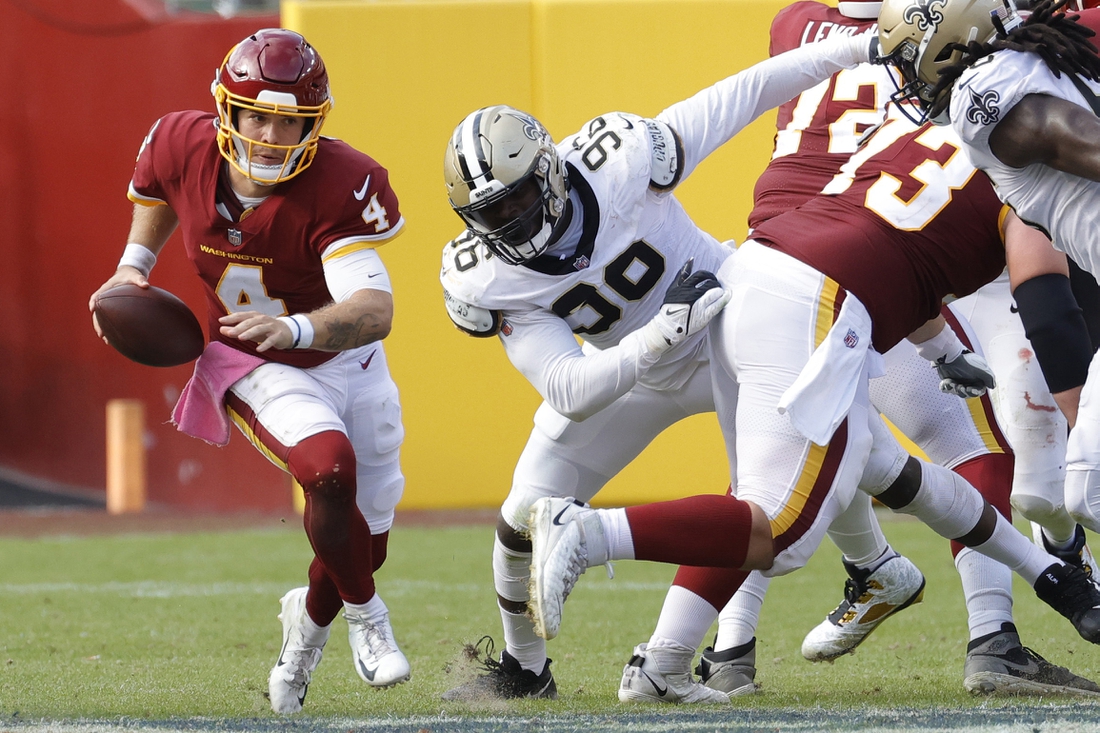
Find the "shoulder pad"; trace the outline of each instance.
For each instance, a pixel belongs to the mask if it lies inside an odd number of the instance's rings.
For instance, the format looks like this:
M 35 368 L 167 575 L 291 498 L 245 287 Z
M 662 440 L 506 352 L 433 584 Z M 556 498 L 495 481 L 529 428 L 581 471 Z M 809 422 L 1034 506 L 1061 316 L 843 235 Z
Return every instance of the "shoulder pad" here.
M 487 309 L 469 304 L 457 299 L 448 291 L 444 288 L 444 301 L 449 316 L 458 329 L 472 336 L 482 338 L 494 336 L 499 333 L 501 325 L 501 311 Z
M 655 119 L 643 119 L 646 128 L 651 152 L 650 186 L 659 191 L 666 191 L 676 187 L 682 174 L 684 157 L 681 141 L 673 129 L 665 123 Z

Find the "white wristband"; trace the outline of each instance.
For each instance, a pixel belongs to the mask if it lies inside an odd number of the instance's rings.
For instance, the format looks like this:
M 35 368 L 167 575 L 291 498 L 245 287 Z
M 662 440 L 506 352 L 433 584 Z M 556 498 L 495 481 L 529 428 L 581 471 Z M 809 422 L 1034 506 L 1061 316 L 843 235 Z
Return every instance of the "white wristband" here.
M 940 333 L 930 339 L 915 345 L 918 354 L 927 361 L 934 362 L 941 358 L 948 362 L 953 361 L 965 350 L 965 346 L 951 327 L 947 324 Z
M 144 245 L 136 243 L 128 243 L 125 247 L 123 254 L 119 262 L 118 266 L 129 266 L 138 270 L 144 277 L 148 278 L 157 260 L 157 255 Z
M 315 334 L 314 328 L 308 317 L 304 314 L 294 314 L 296 315 L 279 317 L 278 320 L 287 324 L 291 331 L 294 339 L 290 349 L 308 349 L 312 344 Z

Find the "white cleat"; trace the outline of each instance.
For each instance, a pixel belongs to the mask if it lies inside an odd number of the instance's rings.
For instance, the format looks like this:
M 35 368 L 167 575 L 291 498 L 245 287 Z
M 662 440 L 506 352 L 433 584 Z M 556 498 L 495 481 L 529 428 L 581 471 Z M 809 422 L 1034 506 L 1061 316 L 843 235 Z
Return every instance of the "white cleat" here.
M 556 637 L 560 628 L 563 605 L 579 577 L 588 567 L 608 563 L 609 553 L 602 525 L 594 510 L 571 498 L 546 497 L 535 502 L 529 512 L 528 523 L 532 544 L 532 559 L 528 606 L 536 635 L 548 640 Z
M 808 633 L 802 644 L 802 654 L 809 662 L 830 661 L 853 651 L 875 628 L 892 615 L 922 600 L 925 580 L 919 569 L 904 556 L 894 555 L 870 574 L 844 562 L 849 577 L 845 585 L 845 598 L 828 617 Z
M 344 616 L 348 623 L 349 643 L 351 647 L 353 662 L 360 677 L 371 686 L 382 688 L 394 686 L 411 678 L 411 668 L 407 659 L 396 644 L 387 613 L 379 619 L 372 619 L 360 614 L 354 614 L 345 610 Z
M 731 700 L 726 693 L 709 688 L 692 677 L 690 670 L 694 649 L 674 644 L 649 649 L 648 644 L 641 644 L 635 647 L 633 656 L 625 667 L 618 694 L 621 702 L 646 702 L 680 704 L 728 704 Z
M 301 625 L 305 617 L 305 603 L 308 587 L 292 589 L 281 598 L 282 610 L 278 617 L 282 621 L 283 633 L 283 642 L 279 657 L 269 676 L 269 697 L 273 712 L 286 714 L 300 712 L 314 671 L 321 660 L 324 642 L 319 646 L 307 646 L 304 641 Z

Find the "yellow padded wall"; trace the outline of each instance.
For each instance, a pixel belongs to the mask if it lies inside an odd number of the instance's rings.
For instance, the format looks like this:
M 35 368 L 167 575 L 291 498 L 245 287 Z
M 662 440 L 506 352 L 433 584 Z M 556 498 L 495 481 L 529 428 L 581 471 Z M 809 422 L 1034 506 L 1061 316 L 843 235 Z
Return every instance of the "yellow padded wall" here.
M 370 154 L 388 168 L 408 226 L 404 235 L 380 250 L 394 283 L 396 308 L 394 331 L 385 343 L 391 368 L 401 390 L 407 436 L 401 457 L 407 482 L 402 508 L 497 506 L 510 488 L 512 469 L 530 431 L 539 395 L 509 364 L 497 340 L 476 340 L 455 331 L 443 309 L 438 275 L 441 248 L 462 226 L 448 205 L 442 182 L 442 156 L 450 132 L 466 113 L 489 104 L 506 103 L 535 113 L 559 140 L 599 113 L 620 110 L 649 115 L 765 57 L 770 20 L 784 3 L 767 0 L 543 0 L 466 2 L 443 0 L 283 0 L 282 24 L 303 33 L 319 50 L 328 66 L 336 105 L 325 131 Z M 597 504 L 630 503 L 724 490 L 728 482 L 724 448 L 713 415 L 686 420 L 663 435 L 598 497 Z M 771 112 L 706 161 L 678 191 L 687 208 L 701 225 L 720 238 L 743 239 L 753 183 L 770 156 L 774 116 Z

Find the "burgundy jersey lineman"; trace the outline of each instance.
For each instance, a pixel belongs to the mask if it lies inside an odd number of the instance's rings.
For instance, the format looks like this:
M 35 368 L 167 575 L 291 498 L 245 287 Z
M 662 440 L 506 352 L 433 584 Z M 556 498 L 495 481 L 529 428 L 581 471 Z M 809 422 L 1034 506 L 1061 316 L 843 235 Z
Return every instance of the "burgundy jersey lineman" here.
M 864 132 L 882 120 L 885 106 L 893 87 L 886 67 L 863 64 L 856 68 L 843 70 L 778 108 L 777 129 L 772 160 L 754 186 L 754 208 L 749 217 L 749 226 L 754 229 L 771 217 L 797 207 L 817 194 L 849 156 L 854 153 Z M 772 56 L 837 34 L 857 34 L 876 27 L 875 21 L 846 18 L 835 8 L 813 0 L 803 0 L 786 7 L 777 14 L 771 26 L 769 52 Z
M 230 312 L 251 310 L 274 316 L 308 312 L 332 302 L 323 274 L 322 257 L 339 256 L 344 247 L 374 247 L 396 236 L 403 224 L 396 197 L 389 185 L 387 171 L 374 160 L 338 140 L 322 137 L 311 166 L 297 177 L 273 187 L 271 195 L 254 209 L 243 210 L 235 222 L 222 213 L 243 208 L 234 199 L 227 208 L 223 200 L 231 194 L 216 141 L 213 115 L 188 111 L 168 114 L 155 124 L 142 146 L 130 186 L 130 198 L 140 204 L 167 203 L 178 215 L 186 253 L 203 283 L 207 299 L 209 338 L 255 355 L 255 344 L 223 337 L 219 332 L 218 318 Z M 315 366 L 332 358 L 334 353 L 309 350 L 270 350 L 257 355 L 264 359 L 301 367 Z M 335 243 L 342 243 L 338 251 L 325 251 Z
M 888 120 L 825 188 L 825 193 L 793 211 L 767 220 L 752 236 L 756 240 L 788 254 L 829 276 L 864 303 L 873 319 L 873 345 L 882 354 L 939 312 L 945 295 L 964 296 L 996 278 L 1006 266 L 1001 225 L 1008 209 L 1000 203 L 987 177 L 970 164 L 951 128 L 928 125 L 915 129 L 907 120 Z

